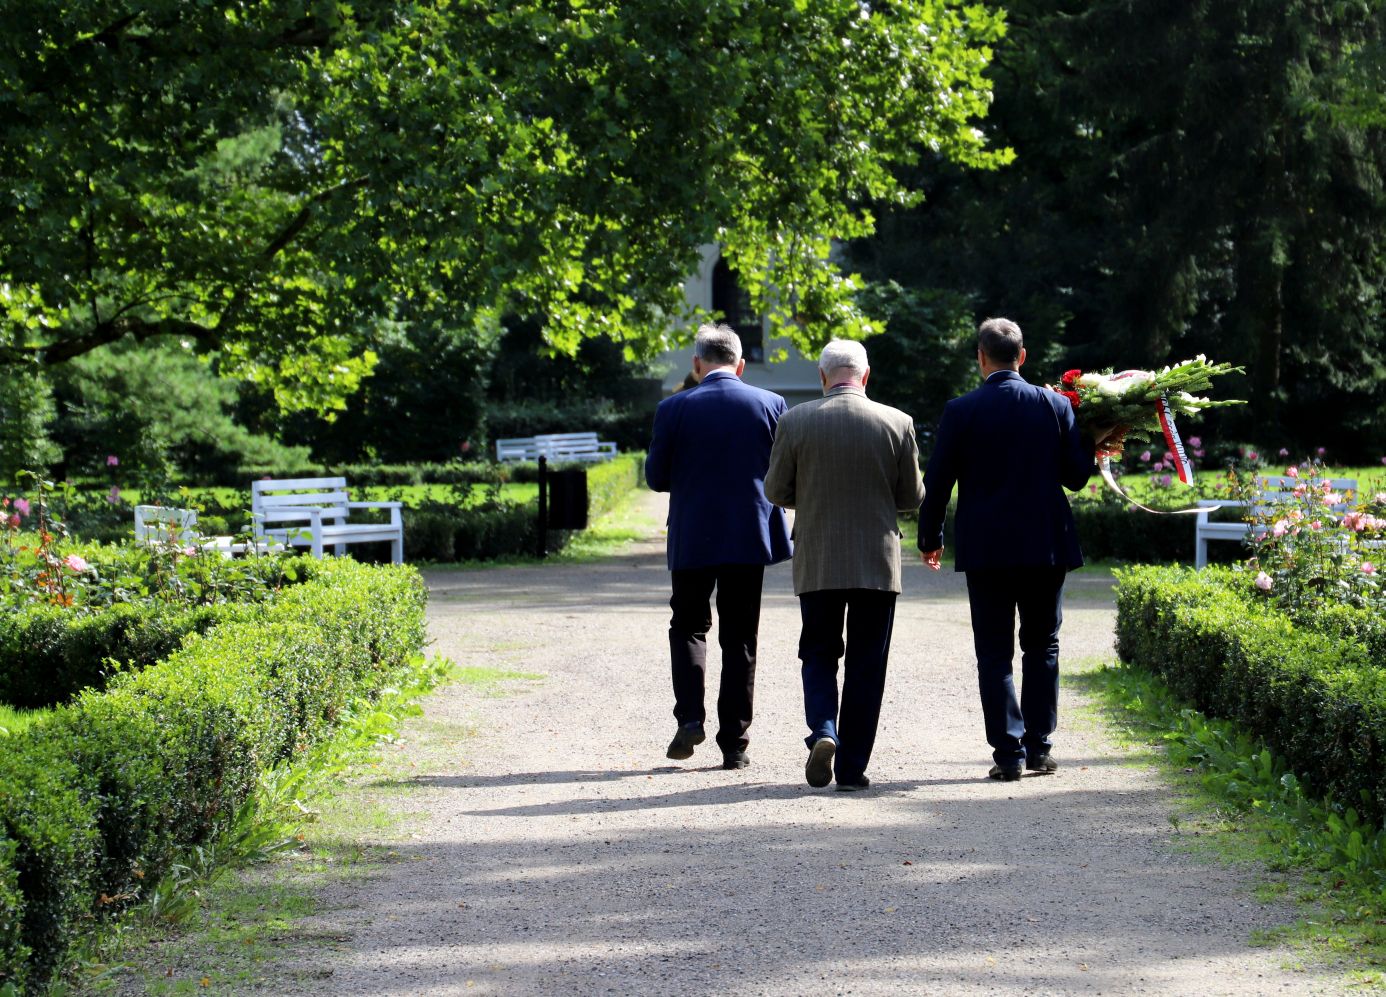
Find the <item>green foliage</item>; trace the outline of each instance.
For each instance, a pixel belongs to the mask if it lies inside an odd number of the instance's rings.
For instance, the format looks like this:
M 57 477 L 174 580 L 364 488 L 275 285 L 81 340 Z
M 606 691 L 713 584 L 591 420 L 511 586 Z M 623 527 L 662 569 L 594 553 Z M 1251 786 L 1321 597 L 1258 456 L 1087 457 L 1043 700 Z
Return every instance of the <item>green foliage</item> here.
M 492 559 L 529 555 L 537 548 L 537 505 L 504 500 L 497 491 L 480 504 L 428 501 L 408 510 L 405 518 L 405 549 L 411 559 L 443 562 Z M 611 460 L 589 465 L 555 465 L 554 470 L 580 467 L 587 475 L 589 520 L 605 514 L 642 482 L 643 453 L 621 454 Z M 534 480 L 538 470 L 534 464 L 521 464 L 508 467 L 515 480 Z M 573 535 L 567 531 L 552 531 L 549 548 L 558 549 Z
M 5 979 L 23 987 L 26 981 L 41 991 L 73 937 L 80 920 L 90 912 L 96 899 L 86 888 L 99 862 L 101 843 L 95 828 L 94 786 L 90 774 L 77 767 L 61 745 L 34 740 L 23 751 L 11 740 L 0 754 L 0 831 L 14 846 L 4 880 L 15 883 L 23 897 L 20 944 L 0 954 L 9 958 L 0 970 Z
M 227 603 L 187 608 L 162 605 L 119 603 L 82 616 L 67 609 L 46 604 L 6 610 L 0 617 L 0 702 L 19 708 L 43 707 L 65 702 L 85 688 L 102 688 L 109 677 L 122 671 L 135 671 L 151 666 L 178 648 L 188 634 L 202 633 L 224 622 L 251 623 L 259 614 L 252 605 Z
M 1018 0 L 1007 4 L 1009 31 L 996 48 L 996 100 L 987 121 L 995 141 L 1016 149 L 1014 165 L 992 173 L 966 172 L 937 161 L 919 178 L 929 196 L 915 211 L 882 211 L 878 238 L 855 245 L 848 259 L 871 280 L 953 291 L 975 299 L 978 315 L 1014 316 L 1026 331 L 1033 380 L 1055 382 L 1063 369 L 1148 368 L 1202 352 L 1248 367 L 1248 377 L 1220 388 L 1221 396 L 1250 398 L 1247 409 L 1208 415 L 1202 435 L 1337 444 L 1346 454 L 1377 459 L 1386 445 L 1383 301 L 1386 135 L 1377 121 L 1325 113 L 1352 92 L 1365 98 L 1370 84 L 1349 89 L 1344 80 L 1377 81 L 1384 21 L 1379 2 L 1310 0 L 1096 0 L 1079 5 L 1055 0 Z
M 48 435 L 48 426 L 54 411 L 51 388 L 43 372 L 30 365 L 5 368 L 0 364 L 0 451 L 0 488 L 18 483 L 21 472 L 49 467 L 61 454 Z
M 0 287 L 8 288 L 8 324 L 24 329 L 24 346 L 7 353 L 56 363 L 122 337 L 173 334 L 219 349 L 223 371 L 268 387 L 285 409 L 330 409 L 353 391 L 376 363 L 369 339 L 377 319 L 433 323 L 512 301 L 525 313 L 549 315 L 548 340 L 569 353 L 585 335 L 605 334 L 655 349 L 702 244 L 720 241 L 757 296 L 777 295 L 762 303 L 800 341 L 867 330 L 850 297 L 857 284 L 828 263 L 828 235 L 860 236 L 872 228 L 863 201 L 908 202 L 913 195 L 894 170 L 928 148 L 964 163 L 993 164 L 975 122 L 987 109 L 987 45 L 1002 34 L 1000 13 L 954 0 L 864 6 L 856 1 L 608 0 L 578 5 L 550 0 L 484 5 L 286 2 L 234 8 L 160 0 L 117 11 L 47 0 L 4 0 L 0 62 L 8 107 L 0 137 Z
M 22 944 L 3 952 L 5 978 L 43 987 L 69 946 L 76 928 L 92 915 L 102 916 L 140 899 L 171 866 L 175 855 L 209 847 L 241 818 L 262 771 L 297 757 L 329 736 L 360 699 L 373 699 L 418 652 L 424 640 L 423 583 L 412 569 L 370 567 L 343 558 L 323 563 L 313 581 L 285 593 L 253 623 L 235 619 L 190 640 L 159 666 L 120 676 L 106 693 L 89 692 L 7 742 L 0 764 L 0 830 L 15 848 L 0 880 L 0 914 L 5 913 L 5 883 L 15 882 L 23 896 Z M 0 916 L 0 946 L 8 938 Z
M 231 382 L 218 377 L 210 365 L 192 352 L 191 343 L 157 340 L 137 350 L 126 344 L 99 348 L 57 369 L 54 374 L 59 415 L 50 432 L 63 448 L 67 475 L 99 476 L 121 485 L 145 486 L 151 481 L 163 483 L 173 468 L 200 479 L 241 463 L 301 462 L 307 459 L 307 449 L 284 447 L 270 439 L 247 431 L 231 417 L 238 393 Z M 117 468 L 106 465 L 110 455 L 120 460 Z
M 1289 760 L 1311 789 L 1379 823 L 1386 812 L 1386 672 L 1373 654 L 1381 639 L 1365 644 L 1346 639 L 1341 619 L 1334 633 L 1321 633 L 1302 626 L 1252 599 L 1248 576 L 1215 567 L 1198 572 L 1180 568 L 1132 567 L 1116 571 L 1118 608 L 1117 645 L 1122 659 L 1157 672 L 1177 694 L 1208 714 L 1240 722 Z
M 872 397 L 909 413 L 922 431 L 925 462 L 930 436 L 948 400 L 973 388 L 977 374 L 975 354 L 976 332 L 968 301 L 962 295 L 903 287 L 894 281 L 869 285 L 862 297 L 863 307 L 871 314 L 883 316 L 886 330 L 866 342 L 871 364 L 881 373 L 872 382 Z

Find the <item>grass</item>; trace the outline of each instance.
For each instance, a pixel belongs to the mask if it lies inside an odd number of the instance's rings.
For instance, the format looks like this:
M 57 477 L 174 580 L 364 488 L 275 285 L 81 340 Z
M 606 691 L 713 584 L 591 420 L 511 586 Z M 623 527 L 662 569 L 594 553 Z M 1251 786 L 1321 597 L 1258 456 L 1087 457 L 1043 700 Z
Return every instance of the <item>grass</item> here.
M 427 740 L 454 768 L 473 729 L 465 722 L 420 717 L 415 699 L 441 682 L 469 687 L 480 697 L 503 695 L 522 684 L 543 678 L 533 674 L 443 663 L 399 695 L 320 753 L 294 804 L 307 818 L 295 832 L 292 847 L 269 861 L 238 869 L 199 888 L 192 909 L 177 921 L 146 919 L 124 940 L 117 957 L 104 964 L 90 962 L 81 973 L 82 992 L 101 994 L 135 992 L 158 996 L 234 991 L 281 992 L 330 977 L 333 960 L 351 939 L 314 921 L 328 909 L 325 894 L 330 887 L 367 885 L 393 863 L 419 859 L 405 853 L 410 829 L 423 815 L 414 799 L 423 787 L 418 777 L 429 774 L 414 767 L 402 750 L 407 742 Z
M 50 709 L 16 709 L 4 704 L 0 704 L 0 736 L 5 736 L 19 734 L 32 725 L 52 713 Z
M 1130 666 L 1110 665 L 1067 676 L 1065 682 L 1096 698 L 1095 709 L 1118 734 L 1131 759 L 1156 765 L 1178 794 L 1178 806 L 1170 818 L 1178 848 L 1203 860 L 1248 865 L 1260 873 L 1254 896 L 1265 903 L 1293 903 L 1301 913 L 1293 924 L 1256 934 L 1249 940 L 1252 945 L 1287 945 L 1303 955 L 1341 966 L 1351 988 L 1386 989 L 1386 870 L 1360 846 L 1374 832 L 1305 793 L 1283 763 L 1235 724 L 1209 719 L 1176 700 L 1156 677 Z

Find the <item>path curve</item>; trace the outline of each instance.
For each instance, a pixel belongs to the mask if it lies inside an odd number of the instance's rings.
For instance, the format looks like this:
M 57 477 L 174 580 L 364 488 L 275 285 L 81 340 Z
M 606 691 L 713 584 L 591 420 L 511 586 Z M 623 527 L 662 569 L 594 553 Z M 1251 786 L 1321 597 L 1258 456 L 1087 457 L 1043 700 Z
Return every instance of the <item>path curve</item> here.
M 658 537 L 600 563 L 428 573 L 433 648 L 461 663 L 539 673 L 546 677 L 504 698 L 483 699 L 462 685 L 434 694 L 405 751 L 417 775 L 407 840 L 393 846 L 413 861 L 393 862 L 367 884 L 333 886 L 317 927 L 342 940 L 328 979 L 298 991 L 339 994 L 1288 994 L 1337 992 L 1338 977 L 1286 969 L 1294 954 L 1248 946 L 1253 932 L 1293 920 L 1293 910 L 1254 901 L 1250 873 L 1191 859 L 1172 847 L 1174 799 L 1152 770 L 1134 766 L 1064 690 L 1056 749 L 1060 773 L 1009 784 L 988 782 L 964 588 L 959 576 L 906 568 L 870 792 L 853 794 L 807 788 L 796 642 L 799 618 L 787 564 L 767 571 L 750 768 L 727 773 L 710 738 L 689 763 L 667 763 L 662 754 L 673 729 L 666 643 L 668 580 Z M 1068 664 L 1110 658 L 1114 610 L 1106 576 L 1077 575 L 1071 580 L 1062 637 Z M 460 744 L 445 732 L 465 726 L 476 734 Z

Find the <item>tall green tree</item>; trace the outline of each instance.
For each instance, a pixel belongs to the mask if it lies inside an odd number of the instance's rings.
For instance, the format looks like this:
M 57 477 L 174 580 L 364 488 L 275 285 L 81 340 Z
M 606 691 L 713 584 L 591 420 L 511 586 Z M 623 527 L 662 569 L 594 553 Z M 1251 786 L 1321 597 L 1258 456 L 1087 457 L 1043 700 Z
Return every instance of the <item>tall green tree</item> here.
M 1146 366 L 1200 351 L 1247 365 L 1250 406 L 1228 432 L 1372 445 L 1382 434 L 1386 333 L 1380 290 L 1386 274 L 1386 146 L 1380 121 L 1340 112 L 1365 91 L 1351 87 L 1382 40 L 1381 0 L 1196 0 L 1176 5 L 1150 0 L 1015 0 L 993 74 L 998 94 L 988 127 L 1018 155 L 1013 166 L 993 174 L 967 174 L 944 167 L 931 182 L 925 207 L 882 220 L 881 238 L 862 247 L 863 263 L 882 276 L 974 294 L 982 311 L 1015 315 L 1039 343 L 1061 344 L 1066 362 L 1086 366 Z
M 983 73 L 1002 15 L 962 0 L 520 0 L 250 0 L 232 5 L 166 0 L 0 0 L 0 278 L 4 321 L 25 334 L 0 360 L 58 364 L 109 342 L 173 334 L 221 353 L 221 368 L 273 389 L 282 407 L 320 409 L 340 402 L 372 368 L 371 339 L 381 319 L 425 327 L 498 306 L 548 316 L 548 341 L 569 352 L 585 334 L 611 334 L 638 349 L 657 349 L 702 244 L 720 241 L 762 305 L 803 344 L 867 330 L 852 297 L 857 284 L 827 262 L 827 239 L 871 231 L 866 202 L 908 203 L 915 194 L 896 171 L 928 149 L 954 162 L 995 163 L 975 125 L 989 100 Z

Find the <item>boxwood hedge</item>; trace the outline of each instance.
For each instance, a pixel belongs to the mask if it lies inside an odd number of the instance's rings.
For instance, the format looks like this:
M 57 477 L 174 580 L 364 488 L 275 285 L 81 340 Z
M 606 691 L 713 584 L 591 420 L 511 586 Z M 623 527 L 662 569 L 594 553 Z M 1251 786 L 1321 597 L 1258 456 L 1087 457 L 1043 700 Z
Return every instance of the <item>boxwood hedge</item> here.
M 0 982 L 35 991 L 46 987 L 81 923 L 139 899 L 144 888 L 157 882 L 180 851 L 212 840 L 229 827 L 261 771 L 294 756 L 332 733 L 355 701 L 376 695 L 423 646 L 423 583 L 412 568 L 361 565 L 349 559 L 327 559 L 311 581 L 284 591 L 275 603 L 253 607 L 257 616 L 229 618 L 187 641 L 158 666 L 117 676 L 105 692 L 88 689 L 45 721 L 8 740 L 0 757 Z
M 1363 611 L 1341 606 L 1296 623 L 1253 595 L 1246 583 L 1227 569 L 1136 566 L 1117 570 L 1117 647 L 1121 658 L 1159 673 L 1176 692 L 1204 712 L 1243 723 L 1285 757 L 1311 788 L 1379 824 L 1386 816 L 1386 670 L 1381 652 L 1386 645 L 1386 628 Z

